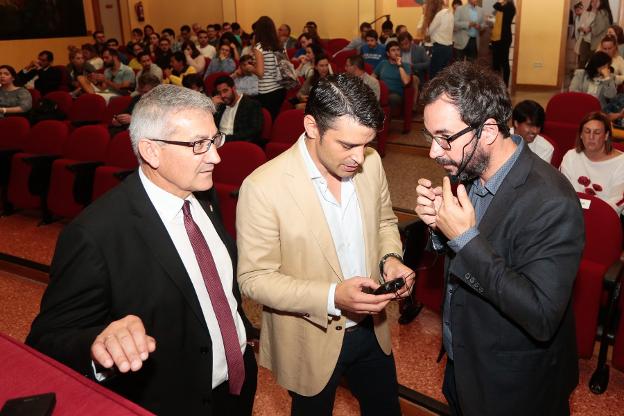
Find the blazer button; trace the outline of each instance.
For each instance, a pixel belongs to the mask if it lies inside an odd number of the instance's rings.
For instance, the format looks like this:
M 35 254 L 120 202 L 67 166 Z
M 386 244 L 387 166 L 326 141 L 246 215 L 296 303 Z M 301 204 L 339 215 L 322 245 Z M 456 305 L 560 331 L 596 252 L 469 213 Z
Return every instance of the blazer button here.
M 342 330 L 342 326 L 339 325 L 334 328 L 339 331 Z

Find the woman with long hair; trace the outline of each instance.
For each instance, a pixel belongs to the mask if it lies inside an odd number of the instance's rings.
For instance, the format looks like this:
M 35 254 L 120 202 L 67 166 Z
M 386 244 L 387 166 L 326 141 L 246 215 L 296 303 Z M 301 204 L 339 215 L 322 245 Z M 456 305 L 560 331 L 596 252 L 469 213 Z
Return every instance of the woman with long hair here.
M 615 24 L 610 26 L 607 30 L 607 35 L 614 37 L 617 41 L 618 54 L 624 58 L 624 30 L 620 25 Z
M 315 56 L 314 60 L 315 62 L 312 74 L 307 78 L 300 89 L 297 94 L 297 102 L 295 106 L 296 108 L 305 109 L 308 97 L 312 88 L 318 83 L 320 79 L 325 78 L 331 73 L 331 68 L 328 57 L 323 53 Z
M 28 112 L 32 106 L 32 98 L 30 92 L 25 88 L 15 86 L 14 82 L 17 75 L 15 69 L 8 65 L 0 65 L 0 119 L 11 114 L 19 114 Z
M 428 0 L 424 18 L 423 31 L 433 44 L 431 51 L 431 57 L 429 71 L 429 78 L 434 78 L 437 73 L 448 65 L 452 58 L 453 31 L 454 23 L 454 18 L 452 13 L 448 7 L 448 0 Z
M 257 98 L 263 107 L 267 109 L 274 120 L 275 120 L 286 95 L 286 90 L 278 82 L 280 76 L 278 66 L 278 60 L 276 53 L 286 54 L 279 40 L 273 20 L 267 16 L 262 16 L 252 26 L 255 37 L 255 46 L 254 53 L 256 64 L 253 71 L 258 77 L 258 94 Z
M 492 67 L 494 71 L 500 72 L 506 85 L 509 85 L 510 72 L 509 57 L 509 52 L 513 37 L 511 27 L 516 11 L 513 0 L 500 0 L 493 5 L 495 12 L 495 23 L 491 33 L 492 56 Z
M 605 110 L 608 106 L 609 101 L 615 98 L 617 94 L 617 90 L 615 82 L 615 77 L 611 69 L 611 57 L 604 52 L 599 51 L 591 55 L 586 65 L 585 69 L 577 69 L 571 82 L 570 87 L 570 91 L 581 92 L 595 96 L 600 101 L 602 109 Z M 613 119 L 622 117 L 622 110 L 618 113 L 610 112 L 609 117 Z
M 206 65 L 206 61 L 203 55 L 199 51 L 196 46 L 194 42 L 190 41 L 184 41 L 181 47 L 181 51 L 183 52 L 186 59 L 186 63 L 191 66 L 196 70 L 196 73 L 203 74 Z
M 608 28 L 613 22 L 612 14 L 608 0 L 591 0 L 588 7 L 581 17 L 581 24 L 579 28 L 579 56 L 578 69 L 584 68 L 592 52 L 598 49 L 600 42 L 607 32 Z

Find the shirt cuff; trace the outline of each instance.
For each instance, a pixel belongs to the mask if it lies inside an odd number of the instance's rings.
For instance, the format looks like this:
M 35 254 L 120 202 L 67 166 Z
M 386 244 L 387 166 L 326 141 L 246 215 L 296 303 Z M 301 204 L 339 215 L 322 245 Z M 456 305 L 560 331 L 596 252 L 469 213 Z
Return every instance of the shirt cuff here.
M 337 284 L 338 283 L 332 283 L 329 290 L 327 302 L 327 307 L 328 315 L 339 317 L 341 316 L 341 310 L 335 307 L 335 291 Z
M 456 253 L 462 250 L 464 246 L 468 243 L 474 238 L 479 235 L 479 230 L 475 227 L 471 227 L 465 232 L 459 236 L 452 240 L 447 241 L 448 246 Z
M 97 367 L 95 363 L 92 359 L 91 364 L 92 368 L 94 377 L 97 382 L 102 382 L 106 380 L 115 374 L 115 370 L 114 368 L 110 369 L 103 368 L 99 366 L 98 365 Z M 101 368 L 98 371 L 98 367 Z

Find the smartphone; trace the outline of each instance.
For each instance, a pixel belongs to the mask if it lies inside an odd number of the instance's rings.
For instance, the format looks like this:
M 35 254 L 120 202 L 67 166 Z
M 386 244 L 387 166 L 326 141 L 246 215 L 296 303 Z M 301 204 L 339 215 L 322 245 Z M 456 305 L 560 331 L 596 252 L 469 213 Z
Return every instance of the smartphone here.
M 0 411 L 0 416 L 51 416 L 55 406 L 56 400 L 55 393 L 46 393 L 37 395 L 12 399 L 6 401 L 6 402 Z
M 405 279 L 399 278 L 384 283 L 372 293 L 375 295 L 379 295 L 391 293 L 395 293 L 401 289 L 405 284 Z

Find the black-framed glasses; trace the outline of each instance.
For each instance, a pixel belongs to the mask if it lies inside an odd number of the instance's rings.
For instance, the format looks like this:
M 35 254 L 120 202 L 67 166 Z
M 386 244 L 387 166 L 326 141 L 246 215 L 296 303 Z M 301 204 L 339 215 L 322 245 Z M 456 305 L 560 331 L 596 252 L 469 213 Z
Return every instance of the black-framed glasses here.
M 210 148 L 213 144 L 218 148 L 224 144 L 226 135 L 220 132 L 219 132 L 212 137 L 189 142 L 181 141 L 176 141 L 157 139 L 150 139 L 150 140 L 163 143 L 181 146 L 192 147 L 194 154 L 202 154 L 208 152 Z
M 432 135 L 426 128 L 422 128 L 422 132 L 428 142 L 431 143 L 434 141 L 444 150 L 451 150 L 451 142 L 462 136 L 472 130 L 477 128 L 473 126 L 468 126 L 460 131 L 448 137 Z

